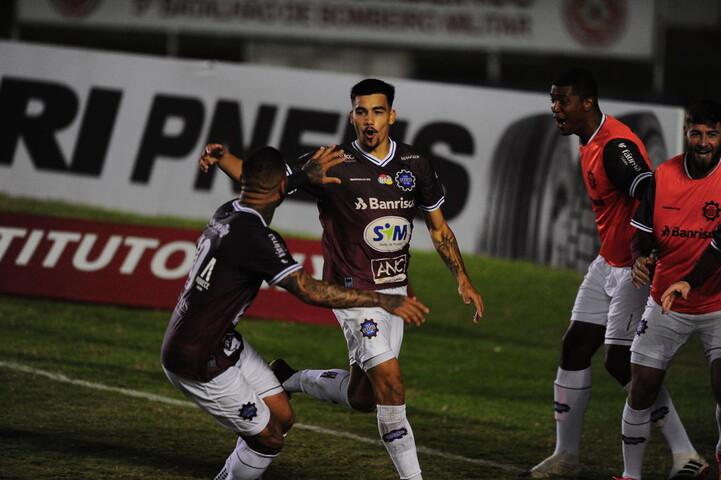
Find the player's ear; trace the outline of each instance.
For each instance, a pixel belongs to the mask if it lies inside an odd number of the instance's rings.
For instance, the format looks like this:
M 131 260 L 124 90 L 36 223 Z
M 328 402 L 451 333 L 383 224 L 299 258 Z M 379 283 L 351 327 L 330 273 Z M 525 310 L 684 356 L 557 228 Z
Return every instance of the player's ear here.
M 351 109 L 348 114 L 348 120 L 350 124 L 353 124 L 353 112 Z
M 282 199 L 286 196 L 287 192 L 288 180 L 287 175 L 284 175 L 279 183 L 278 188 L 279 193 Z
M 397 116 L 396 113 L 395 109 L 391 109 L 389 117 L 389 125 L 393 125 L 396 121 Z

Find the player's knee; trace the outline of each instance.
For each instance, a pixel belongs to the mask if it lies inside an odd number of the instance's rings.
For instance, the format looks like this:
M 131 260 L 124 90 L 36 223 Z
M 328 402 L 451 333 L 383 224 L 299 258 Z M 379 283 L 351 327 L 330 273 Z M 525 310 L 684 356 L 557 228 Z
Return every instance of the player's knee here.
M 285 437 L 279 425 L 273 425 L 269 424 L 261 433 L 252 437 L 244 437 L 248 445 L 254 450 L 263 454 L 273 455 L 279 453 L 284 446 Z
M 374 385 L 375 393 L 374 391 L 376 404 L 389 405 L 401 405 L 405 403 L 404 392 L 404 387 L 401 379 L 396 377 L 389 377 L 380 382 L 378 382 Z
M 641 375 L 637 375 L 632 379 L 629 400 L 629 404 L 633 409 L 642 410 L 650 407 L 655 403 L 660 385 L 656 385 L 652 380 Z
M 627 385 L 631 379 L 630 364 L 630 351 L 628 347 L 616 345 L 611 345 L 607 351 L 604 361 L 604 365 L 608 373 L 618 381 L 623 386 Z
M 593 355 L 603 342 L 603 328 L 592 328 L 599 326 L 593 325 L 589 325 L 585 327 L 580 326 L 574 322 L 564 335 L 562 343 L 561 363 L 561 367 L 566 370 L 582 370 L 589 367 L 591 363 L 591 359 Z

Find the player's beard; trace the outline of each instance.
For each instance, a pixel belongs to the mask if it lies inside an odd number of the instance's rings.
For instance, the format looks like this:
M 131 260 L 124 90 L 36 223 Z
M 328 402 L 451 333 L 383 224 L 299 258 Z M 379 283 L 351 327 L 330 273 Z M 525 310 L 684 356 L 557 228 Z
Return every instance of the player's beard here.
M 686 154 L 691 158 L 695 165 L 699 167 L 703 170 L 710 170 L 718 164 L 721 157 L 721 144 L 716 147 L 710 149 L 711 157 L 709 164 L 699 159 L 699 154 L 709 153 L 709 149 L 702 150 L 703 153 L 699 153 L 700 148 L 691 146 L 687 142 L 686 149 Z

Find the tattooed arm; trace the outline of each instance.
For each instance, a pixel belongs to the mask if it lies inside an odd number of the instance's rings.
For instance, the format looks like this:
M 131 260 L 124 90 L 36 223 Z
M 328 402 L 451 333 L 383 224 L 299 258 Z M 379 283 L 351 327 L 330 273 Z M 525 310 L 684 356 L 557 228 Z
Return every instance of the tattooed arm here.
M 456 238 L 446 221 L 440 208 L 429 212 L 425 212 L 425 221 L 435 248 L 438 253 L 458 282 L 458 291 L 465 304 L 469 304 L 472 302 L 476 308 L 476 312 L 474 316 L 474 323 L 478 323 L 484 312 L 484 306 L 482 297 L 477 291 L 471 282 L 465 270 L 464 262 L 457 243 Z
M 314 305 L 332 308 L 373 307 L 380 307 L 387 311 L 404 319 L 405 322 L 420 325 L 425 321 L 425 315 L 430 310 L 417 299 L 400 295 L 388 295 L 370 291 L 362 291 L 350 289 L 315 279 L 302 269 L 290 274 L 282 280 L 278 284 L 306 303 Z

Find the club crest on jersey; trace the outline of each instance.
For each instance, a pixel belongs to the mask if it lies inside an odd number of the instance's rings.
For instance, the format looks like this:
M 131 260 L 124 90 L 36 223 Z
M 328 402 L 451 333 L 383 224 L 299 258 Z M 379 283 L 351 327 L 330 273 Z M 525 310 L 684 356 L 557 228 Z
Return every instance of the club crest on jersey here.
M 404 191 L 411 192 L 415 187 L 415 177 L 412 172 L 408 170 L 402 169 L 397 172 L 395 176 L 395 181 L 399 188 Z
M 239 410 L 239 416 L 243 419 L 249 421 L 256 417 L 258 413 L 256 405 L 252 401 L 247 403 L 242 405 L 242 406 Z
M 379 330 L 378 325 L 373 319 L 365 319 L 360 326 L 360 330 L 363 336 L 367 338 L 373 338 L 377 336 Z
M 408 430 L 404 427 L 392 430 L 386 433 L 382 436 L 383 441 L 389 443 L 402 438 L 408 434 Z
M 703 215 L 708 221 L 712 221 L 718 218 L 720 214 L 720 204 L 712 200 L 706 202 L 703 208 Z
M 393 180 L 391 176 L 387 174 L 380 174 L 377 179 L 378 183 L 385 185 L 391 185 L 393 184 Z

